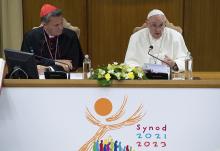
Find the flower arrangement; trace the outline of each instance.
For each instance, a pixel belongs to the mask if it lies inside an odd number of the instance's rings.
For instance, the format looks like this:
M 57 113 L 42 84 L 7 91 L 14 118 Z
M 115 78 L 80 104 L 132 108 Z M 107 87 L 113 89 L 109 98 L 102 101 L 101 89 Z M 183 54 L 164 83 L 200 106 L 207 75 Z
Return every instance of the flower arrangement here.
M 100 67 L 95 70 L 94 71 L 90 78 L 90 79 L 94 79 L 98 80 L 98 83 L 102 86 L 110 86 L 112 82 L 112 80 L 127 80 L 142 79 L 146 79 L 146 77 L 142 69 L 143 68 L 137 67 L 132 67 L 123 63 L 119 64 L 116 62 L 112 63 L 114 64 L 108 64 L 108 66 L 104 66 Z

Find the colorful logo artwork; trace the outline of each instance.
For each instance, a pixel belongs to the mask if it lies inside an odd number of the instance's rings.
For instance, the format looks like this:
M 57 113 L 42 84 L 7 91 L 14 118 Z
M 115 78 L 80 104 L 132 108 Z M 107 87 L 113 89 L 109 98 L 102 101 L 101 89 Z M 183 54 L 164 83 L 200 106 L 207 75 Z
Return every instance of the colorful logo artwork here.
M 92 151 L 134 151 L 136 150 L 132 148 L 132 146 L 127 145 L 123 145 L 121 141 L 117 140 L 113 140 L 110 136 L 108 139 L 100 140 L 101 141 L 97 140 L 97 141 L 93 143 L 93 146 Z
M 142 112 L 143 106 L 144 105 L 140 105 L 128 118 L 121 121 L 121 119 L 125 113 L 126 105 L 128 97 L 125 97 L 123 102 L 119 109 L 116 113 L 110 114 L 112 111 L 112 103 L 109 99 L 105 98 L 100 98 L 95 102 L 94 109 L 97 114 L 102 117 L 107 115 L 107 118 L 105 118 L 105 122 L 103 122 L 97 118 L 90 112 L 88 108 L 86 110 L 86 117 L 88 121 L 92 124 L 97 126 L 98 128 L 97 132 L 78 150 L 81 151 L 92 151 L 94 148 L 94 143 L 97 143 L 97 146 L 101 145 L 104 147 L 100 148 L 95 148 L 97 149 L 93 151 L 107 151 L 107 147 L 109 147 L 109 150 L 111 145 L 113 147 L 110 151 L 116 151 L 114 150 L 112 149 L 114 148 L 118 150 L 120 145 L 122 146 L 121 142 L 116 140 L 114 142 L 112 138 L 112 140 L 104 143 L 102 139 L 105 135 L 107 132 L 123 128 L 121 127 L 129 126 L 133 125 L 137 123 L 144 117 L 144 113 Z M 129 149 L 133 149 L 128 145 L 127 144 L 125 148 L 126 149 L 125 151 L 132 151 Z M 123 149 L 124 151 L 124 147 L 125 146 L 121 147 L 119 148 Z M 96 140 L 100 140 L 100 142 L 98 141 Z

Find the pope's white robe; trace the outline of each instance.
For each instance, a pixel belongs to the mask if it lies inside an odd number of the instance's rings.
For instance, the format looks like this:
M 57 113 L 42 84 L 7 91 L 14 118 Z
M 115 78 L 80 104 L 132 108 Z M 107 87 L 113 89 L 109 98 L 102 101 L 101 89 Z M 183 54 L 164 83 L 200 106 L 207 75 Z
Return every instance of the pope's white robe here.
M 188 51 L 183 38 L 181 34 L 175 30 L 165 27 L 162 36 L 158 39 L 154 39 L 151 35 L 149 29 L 147 28 L 142 29 L 135 33 L 131 35 L 127 50 L 127 52 L 125 58 L 125 64 L 127 64 L 133 66 L 138 66 L 143 67 L 144 62 L 145 63 L 152 63 L 161 64 L 161 61 L 155 59 L 149 55 L 148 54 L 149 48 L 151 44 L 153 46 L 153 48 L 150 52 L 150 54 L 154 55 L 162 60 L 164 60 L 166 54 L 169 58 L 170 58 L 175 61 L 179 69 L 179 71 L 184 71 L 185 69 L 185 65 L 184 61 L 187 55 Z

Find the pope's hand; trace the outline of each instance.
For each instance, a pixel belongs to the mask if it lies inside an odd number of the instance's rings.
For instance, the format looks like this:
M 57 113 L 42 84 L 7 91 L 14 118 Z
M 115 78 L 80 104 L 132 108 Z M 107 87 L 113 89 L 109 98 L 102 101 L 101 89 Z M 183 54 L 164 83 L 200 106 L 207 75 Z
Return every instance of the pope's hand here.
M 168 63 L 170 67 L 173 68 L 174 64 L 175 66 L 175 61 L 174 61 L 166 55 L 165 56 L 165 57 L 163 61 L 167 63 L 167 65 Z

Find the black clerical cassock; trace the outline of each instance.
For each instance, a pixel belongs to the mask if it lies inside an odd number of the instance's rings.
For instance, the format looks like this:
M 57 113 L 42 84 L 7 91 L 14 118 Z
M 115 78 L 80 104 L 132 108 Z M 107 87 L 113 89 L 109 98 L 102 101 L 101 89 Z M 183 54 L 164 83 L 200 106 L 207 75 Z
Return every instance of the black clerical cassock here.
M 42 26 L 38 28 L 34 29 L 26 34 L 23 41 L 21 49 L 21 51 L 30 52 L 35 54 L 36 55 L 44 57 L 55 60 L 58 59 L 65 59 L 72 60 L 73 68 L 73 70 L 79 68 L 77 67 L 82 67 L 83 58 L 84 58 L 81 48 L 79 40 L 75 32 L 71 30 L 64 28 L 62 34 L 56 37 L 49 37 L 44 30 Z M 37 64 L 46 66 L 50 66 L 54 65 L 54 62 L 43 59 L 39 59 L 38 61 L 37 59 Z

